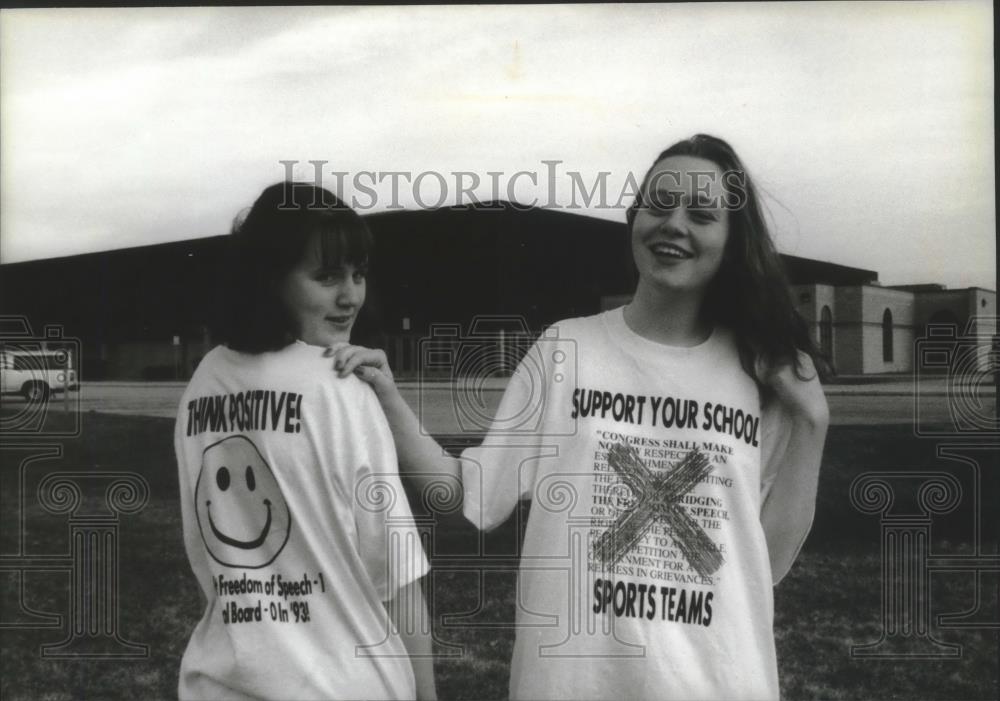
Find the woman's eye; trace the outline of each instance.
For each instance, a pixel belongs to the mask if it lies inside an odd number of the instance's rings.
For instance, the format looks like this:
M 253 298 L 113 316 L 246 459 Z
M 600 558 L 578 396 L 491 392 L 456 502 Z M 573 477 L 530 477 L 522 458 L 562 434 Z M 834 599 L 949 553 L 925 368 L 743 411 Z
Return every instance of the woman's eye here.
M 646 199 L 646 207 L 655 215 L 661 215 L 669 212 L 676 208 L 677 203 L 671 193 L 655 193 L 650 195 Z
M 352 268 L 350 267 L 333 270 L 322 270 L 314 273 L 313 279 L 320 284 L 325 285 L 335 285 L 340 284 L 346 281 L 348 277 L 358 285 L 367 278 L 367 268 Z

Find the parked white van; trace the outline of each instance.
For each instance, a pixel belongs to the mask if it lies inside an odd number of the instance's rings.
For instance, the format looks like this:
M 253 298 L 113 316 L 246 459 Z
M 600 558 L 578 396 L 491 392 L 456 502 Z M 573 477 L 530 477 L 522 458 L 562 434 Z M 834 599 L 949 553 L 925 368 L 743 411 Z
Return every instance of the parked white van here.
M 51 394 L 65 389 L 74 390 L 78 389 L 77 375 L 72 366 L 72 354 L 66 350 L 16 349 L 5 347 L 0 350 L 0 386 L 3 394 L 20 394 L 29 401 L 46 401 Z

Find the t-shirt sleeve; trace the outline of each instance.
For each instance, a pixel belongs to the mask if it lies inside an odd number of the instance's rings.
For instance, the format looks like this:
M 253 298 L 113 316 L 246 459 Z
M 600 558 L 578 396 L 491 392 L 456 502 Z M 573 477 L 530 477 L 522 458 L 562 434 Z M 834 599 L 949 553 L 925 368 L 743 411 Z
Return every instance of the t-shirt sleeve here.
M 175 455 L 178 467 L 178 478 L 184 547 L 192 570 L 206 595 L 211 589 L 211 565 L 197 523 L 195 499 L 195 489 L 200 468 L 201 452 L 197 446 L 191 447 L 192 439 L 187 437 L 184 421 L 186 414 L 186 402 L 182 401 L 175 424 L 174 433 L 174 441 Z M 192 381 L 192 386 L 197 380 L 197 376 Z M 186 391 L 184 398 L 190 395 Z
M 793 435 L 791 416 L 775 402 L 769 407 L 765 408 L 762 419 L 764 426 L 762 437 L 762 464 L 760 504 L 762 510 L 787 459 Z M 772 582 L 776 585 L 786 574 L 803 546 L 811 528 L 811 524 L 806 524 L 797 532 L 786 528 L 782 536 L 787 543 L 794 540 L 794 549 L 787 561 L 787 566 L 781 571 L 772 571 Z M 789 472 L 786 466 L 782 480 L 797 479 L 797 475 Z
M 182 424 L 183 406 L 175 423 L 173 440 L 176 460 L 178 467 L 178 478 L 180 494 L 180 505 L 182 513 L 182 519 L 183 539 L 186 552 L 193 567 L 197 573 L 204 559 L 203 552 L 195 524 L 195 518 L 192 502 L 194 498 L 194 491 L 184 438 Z
M 760 504 L 764 504 L 774 482 L 782 459 L 787 449 L 791 432 L 789 418 L 776 401 L 773 401 L 763 408 L 762 419 L 761 467 Z
M 380 600 L 388 601 L 394 598 L 399 590 L 428 573 L 429 566 L 419 532 L 415 524 L 406 493 L 399 478 L 397 458 L 389 426 L 373 393 L 366 388 L 363 416 L 366 420 L 362 451 L 363 459 L 356 473 L 354 493 L 354 511 L 360 551 L 366 570 L 374 584 Z
M 489 431 L 480 445 L 463 451 L 461 461 L 464 498 L 463 507 L 466 518 L 480 529 L 488 530 L 497 526 L 509 517 L 519 500 L 531 498 L 537 478 L 540 460 L 558 455 L 560 437 L 571 434 L 576 426 L 568 418 L 568 412 L 562 400 L 571 382 L 572 372 L 561 366 L 553 359 L 576 358 L 572 348 L 562 348 L 571 342 L 545 339 L 534 344 L 519 364 L 508 383 Z

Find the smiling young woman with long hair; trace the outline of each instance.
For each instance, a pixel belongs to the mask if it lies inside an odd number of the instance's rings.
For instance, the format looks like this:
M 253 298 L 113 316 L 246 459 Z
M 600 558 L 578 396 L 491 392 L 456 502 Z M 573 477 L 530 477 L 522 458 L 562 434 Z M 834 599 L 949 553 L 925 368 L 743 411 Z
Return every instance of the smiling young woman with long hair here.
M 465 516 L 484 529 L 506 520 L 520 498 L 533 499 L 521 553 L 516 636 L 509 689 L 513 698 L 636 698 L 659 699 L 778 698 L 779 691 L 773 630 L 773 586 L 789 569 L 811 525 L 828 412 L 814 362 L 816 348 L 792 305 L 789 288 L 764 221 L 753 183 L 733 149 L 721 139 L 700 134 L 671 146 L 655 159 L 626 218 L 638 279 L 634 298 L 627 306 L 592 316 L 559 322 L 538 340 L 509 382 L 492 427 L 481 445 L 450 459 L 424 432 L 398 393 L 383 353 L 355 346 L 339 347 L 334 364 L 342 376 L 352 372 L 373 385 L 386 411 L 404 471 L 423 481 L 444 473 L 462 481 Z M 526 418 L 512 427 L 510 417 Z

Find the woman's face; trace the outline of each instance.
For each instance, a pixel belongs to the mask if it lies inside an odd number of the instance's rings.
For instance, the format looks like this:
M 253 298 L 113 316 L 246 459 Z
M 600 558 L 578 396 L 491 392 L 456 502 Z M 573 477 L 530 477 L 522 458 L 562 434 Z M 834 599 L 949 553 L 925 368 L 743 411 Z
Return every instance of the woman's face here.
M 721 171 L 714 162 L 697 157 L 677 155 L 668 157 L 656 163 L 650 173 L 643 201 L 634 218 L 631 235 L 632 251 L 642 284 L 649 284 L 664 291 L 704 292 L 719 270 L 729 233 L 729 220 Z
M 318 241 L 314 239 L 306 248 L 305 255 L 291 270 L 281 284 L 280 295 L 291 315 L 297 337 L 309 345 L 326 346 L 341 342 L 349 342 L 351 329 L 364 302 L 366 293 L 366 269 L 346 262 L 334 269 L 324 265 L 320 257 Z

